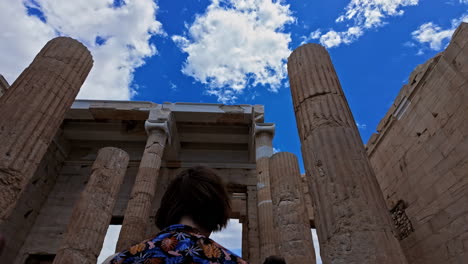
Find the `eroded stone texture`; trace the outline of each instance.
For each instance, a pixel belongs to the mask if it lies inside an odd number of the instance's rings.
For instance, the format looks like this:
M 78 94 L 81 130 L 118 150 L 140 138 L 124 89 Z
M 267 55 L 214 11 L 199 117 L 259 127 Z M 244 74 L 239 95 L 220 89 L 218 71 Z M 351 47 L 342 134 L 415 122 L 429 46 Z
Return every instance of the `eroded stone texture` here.
M 158 177 L 164 150 L 168 136 L 168 122 L 170 122 L 170 111 L 158 110 L 154 121 L 151 114 L 150 119 L 145 123 L 145 127 L 148 134 L 148 138 L 146 144 L 132 191 L 132 193 L 126 209 L 123 223 L 116 249 L 117 252 L 122 251 L 128 248 L 132 245 L 140 242 L 147 238 L 147 231 L 152 209 L 152 204 L 154 199 Z
M 301 142 L 305 168 L 313 198 L 317 230 L 320 240 L 321 256 L 325 263 L 343 264 L 362 263 L 406 263 L 405 257 L 393 232 L 391 220 L 374 173 L 371 168 L 352 115 L 345 98 L 330 58 L 325 48 L 317 44 L 306 44 L 296 49 L 291 55 L 288 61 L 288 70 L 295 113 Z
M 369 157 L 384 195 L 388 208 L 392 210 L 401 240 L 400 243 L 407 257 L 409 263 L 416 264 L 442 263 L 447 264 L 468 263 L 468 92 L 468 23 L 462 23 L 455 32 L 450 43 L 445 50 L 418 67 L 413 71 L 389 110 L 377 127 L 378 134 L 374 134 L 367 144 Z
M 271 197 L 269 171 L 269 159 L 273 153 L 272 142 L 275 127 L 274 124 L 264 123 L 255 125 L 256 168 L 257 172 L 257 196 L 258 218 L 258 224 L 260 248 L 260 260 L 262 260 L 269 256 L 277 254 L 276 245 L 277 247 L 276 238 L 276 234 L 274 229 L 273 220 L 272 198 Z
M 8 218 L 19 196 L 36 170 L 50 143 L 61 123 L 65 113 L 70 107 L 92 66 L 93 62 L 90 52 L 79 42 L 70 38 L 60 37 L 48 42 L 31 63 L 0 99 L 0 212 L 0 224 Z
M 301 185 L 300 171 L 297 159 L 294 154 L 285 152 L 280 152 L 275 154 L 270 158 L 269 167 L 270 174 L 271 192 L 273 203 L 273 216 L 278 238 L 278 251 L 285 259 L 287 263 L 307 263 L 311 264 L 315 263 L 315 253 L 312 240 L 308 214 Z
M 260 252 L 259 242 L 258 223 L 257 200 L 257 190 L 255 186 L 247 186 L 247 206 L 248 228 L 248 235 L 247 233 L 248 239 L 249 251 L 247 260 L 252 264 L 259 264 Z
M 41 209 L 48 198 L 51 191 L 55 185 L 64 161 L 68 157 L 69 147 L 68 141 L 64 139 L 62 133 L 59 132 L 51 143 L 35 173 L 31 178 L 25 189 L 19 196 L 14 210 L 7 220 L 0 225 L 0 232 L 5 238 L 7 242 L 4 250 L 0 257 L 2 263 L 16 263 L 15 259 L 23 245 L 28 241 L 27 238 L 31 230 L 37 223 L 38 216 L 43 216 Z M 47 233 L 50 237 L 50 228 Z
M 120 187 L 123 181 L 129 160 L 129 155 L 121 149 L 110 147 L 100 149 L 92 168 L 92 173 L 86 186 L 79 199 L 74 207 L 71 219 L 68 225 L 66 234 L 61 246 L 54 260 L 54 264 L 60 264 L 64 263 L 71 264 L 85 263 L 94 264 L 102 248 L 107 229 L 111 220 L 113 210 Z

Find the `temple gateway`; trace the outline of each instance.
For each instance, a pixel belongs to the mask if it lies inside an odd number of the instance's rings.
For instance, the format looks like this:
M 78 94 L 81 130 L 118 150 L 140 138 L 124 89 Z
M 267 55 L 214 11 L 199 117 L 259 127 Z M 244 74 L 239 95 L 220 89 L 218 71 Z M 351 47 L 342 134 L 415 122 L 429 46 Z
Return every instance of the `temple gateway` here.
M 285 152 L 273 153 L 272 143 L 276 125 L 265 120 L 263 106 L 186 103 L 161 103 L 129 101 L 74 100 L 93 65 L 92 56 L 84 45 L 73 39 L 61 37 L 51 40 L 11 86 L 0 77 L 0 232 L 7 240 L 0 263 L 96 263 L 109 224 L 122 224 L 117 246 L 118 252 L 158 232 L 153 222 L 164 190 L 177 173 L 188 167 L 203 165 L 214 169 L 225 181 L 232 198 L 232 218 L 238 219 L 242 225 L 242 257 L 253 264 L 261 264 L 265 257 L 281 253 L 288 263 L 316 263 L 310 228 L 317 228 L 322 263 L 345 264 L 393 264 L 468 263 L 468 24 L 464 23 L 456 30 L 446 50 L 416 68 L 367 143 L 363 144 L 328 52 L 319 44 L 306 44 L 296 49 L 290 56 L 288 64 L 291 91 L 306 173 L 301 175 L 296 155 Z

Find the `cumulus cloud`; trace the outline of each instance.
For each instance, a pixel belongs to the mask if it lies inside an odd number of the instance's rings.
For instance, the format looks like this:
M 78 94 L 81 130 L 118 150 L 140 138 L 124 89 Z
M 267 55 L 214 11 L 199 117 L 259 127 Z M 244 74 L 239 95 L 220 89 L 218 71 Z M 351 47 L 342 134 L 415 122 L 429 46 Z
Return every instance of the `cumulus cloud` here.
M 412 36 L 415 41 L 423 45 L 422 49 L 418 50 L 418 54 L 423 54 L 423 50 L 427 48 L 437 51 L 443 49 L 446 45 L 450 39 L 456 29 L 460 23 L 464 22 L 468 22 L 468 14 L 464 14 L 459 18 L 453 19 L 449 28 L 444 29 L 438 25 L 431 22 L 425 23 L 421 25 L 418 29 L 412 32 Z
M 30 0 L 18 1 L 0 0 L 0 23 L 2 27 L 0 34 L 0 53 L 2 60 L 0 71 L 11 84 L 45 44 L 49 40 L 59 35 L 72 37 L 79 40 L 89 48 L 95 61 L 93 68 L 78 96 L 83 99 L 129 99 L 136 91 L 130 87 L 133 79 L 133 73 L 136 68 L 144 64 L 144 59 L 157 53 L 155 46 L 150 43 L 150 38 L 154 35 L 163 33 L 161 23 L 156 20 L 157 5 L 151 0 L 131 1 L 120 1 L 117 7 L 113 0 L 101 1 L 88 0 L 76 1 L 45 0 L 41 1 Z
M 213 0 L 204 13 L 197 16 L 192 24 L 187 26 L 187 32 L 183 35 L 172 36 L 173 41 L 188 55 L 182 69 L 183 73 L 206 85 L 208 94 L 216 96 L 220 102 L 226 103 L 236 100 L 239 94 L 243 92 L 248 86 L 267 85 L 273 91 L 277 91 L 286 75 L 286 60 L 290 53 L 288 46 L 291 40 L 290 33 L 284 33 L 284 26 L 295 21 L 288 6 L 279 1 L 269 0 Z
M 328 48 L 336 47 L 342 44 L 349 44 L 355 41 L 368 30 L 380 27 L 386 24 L 385 19 L 395 16 L 400 16 L 404 14 L 403 8 L 409 6 L 413 6 L 418 4 L 419 0 L 351 0 L 345 8 L 345 12 L 334 21 L 337 23 L 346 23 L 345 30 L 341 31 L 336 31 L 332 29 L 322 34 L 320 29 L 313 32 L 305 40 L 318 39 L 322 45 Z

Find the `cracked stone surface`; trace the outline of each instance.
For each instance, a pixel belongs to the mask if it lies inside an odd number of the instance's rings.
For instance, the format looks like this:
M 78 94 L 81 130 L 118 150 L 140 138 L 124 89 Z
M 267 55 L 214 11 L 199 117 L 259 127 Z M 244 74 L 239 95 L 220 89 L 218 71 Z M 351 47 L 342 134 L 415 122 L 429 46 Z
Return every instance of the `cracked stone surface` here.
M 260 132 L 255 136 L 256 152 L 257 161 L 256 159 L 257 183 L 257 199 L 258 221 L 258 228 L 260 252 L 260 260 L 263 260 L 267 257 L 273 255 L 277 255 L 277 244 L 276 235 L 273 223 L 273 214 L 272 201 L 270 189 L 269 163 L 269 159 L 272 153 L 272 141 L 273 135 L 265 132 Z
M 278 251 L 285 259 L 287 263 L 304 263 L 315 264 L 315 253 L 312 240 L 308 215 L 303 190 L 301 187 L 302 180 L 301 180 L 299 167 L 297 159 L 293 153 L 281 152 L 273 155 L 270 159 L 269 167 L 270 171 L 271 192 L 273 203 L 273 217 L 278 237 Z
M 117 244 L 117 252 L 127 249 L 132 245 L 140 242 L 147 238 L 146 233 L 152 210 L 152 203 L 155 195 L 161 163 L 162 158 L 167 139 L 167 133 L 160 129 L 152 129 L 149 133 L 145 149 L 143 154 L 127 208 L 125 212 L 124 219 Z
M 5 93 L 0 98 L 0 224 L 7 220 L 19 196 L 36 170 L 50 143 L 63 120 L 65 113 L 71 106 L 81 86 L 85 80 L 93 64 L 92 56 L 85 46 L 73 39 L 64 37 L 59 37 L 48 42 L 31 63 Z
M 306 175 L 314 206 L 318 235 L 320 239 L 321 256 L 324 263 L 345 264 L 360 263 L 407 263 L 393 231 L 389 213 L 386 208 L 382 194 L 368 159 L 352 115 L 342 90 L 329 55 L 325 48 L 317 44 L 306 44 L 296 49 L 288 59 L 288 70 L 294 107 L 301 143 Z
M 66 263 L 71 264 L 79 263 L 92 264 L 96 263 L 99 254 L 102 248 L 105 236 L 112 217 L 112 213 L 116 200 L 119 191 L 124 178 L 129 160 L 129 155 L 124 151 L 120 149 L 111 147 L 107 147 L 99 150 L 97 157 L 93 165 L 91 175 L 87 184 L 80 196 L 73 209 L 71 219 L 68 225 L 64 240 L 55 258 L 53 263 L 58 264 Z

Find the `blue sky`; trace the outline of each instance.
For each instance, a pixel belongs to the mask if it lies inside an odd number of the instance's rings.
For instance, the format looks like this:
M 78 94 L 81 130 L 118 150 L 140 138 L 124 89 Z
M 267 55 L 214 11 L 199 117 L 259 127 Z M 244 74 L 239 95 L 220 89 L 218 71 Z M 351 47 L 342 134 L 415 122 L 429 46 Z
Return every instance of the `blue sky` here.
M 266 111 L 266 121 L 278 124 L 274 144 L 276 150 L 293 152 L 300 157 L 300 148 L 287 78 L 286 61 L 291 51 L 305 42 L 321 43 L 328 48 L 364 141 L 368 139 L 414 68 L 436 54 L 446 46 L 455 27 L 462 20 L 468 20 L 468 0 L 377 0 L 287 1 L 255 0 L 141 1 L 113 0 L 72 2 L 53 0 L 0 0 L 0 12 L 3 28 L 0 34 L 0 54 L 3 58 L 0 71 L 11 84 L 46 41 L 58 35 L 75 37 L 89 47 L 95 59 L 95 65 L 78 97 L 84 99 L 104 99 L 182 102 L 193 102 L 239 104 L 264 104 Z
M 94 0 L 72 1 L 48 0 L 0 0 L 0 59 L 0 71 L 11 84 L 48 40 L 59 35 L 72 36 L 87 45 L 95 58 L 95 65 L 79 95 L 83 99 L 95 99 L 140 100 L 157 102 L 193 102 L 239 104 L 265 104 L 266 121 L 276 123 L 277 131 L 273 144 L 277 150 L 292 152 L 301 157 L 300 148 L 287 78 L 286 61 L 291 51 L 305 42 L 320 43 L 328 48 L 364 142 L 368 139 L 414 68 L 439 52 L 446 46 L 456 26 L 462 21 L 468 21 L 468 0 L 329 0 L 325 1 L 219 0 L 165 1 Z

